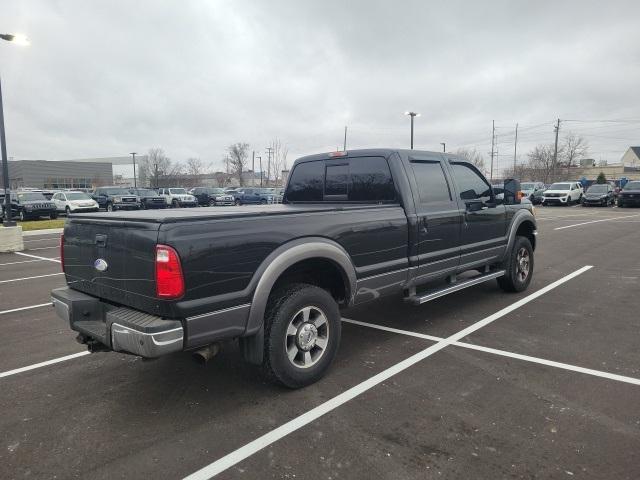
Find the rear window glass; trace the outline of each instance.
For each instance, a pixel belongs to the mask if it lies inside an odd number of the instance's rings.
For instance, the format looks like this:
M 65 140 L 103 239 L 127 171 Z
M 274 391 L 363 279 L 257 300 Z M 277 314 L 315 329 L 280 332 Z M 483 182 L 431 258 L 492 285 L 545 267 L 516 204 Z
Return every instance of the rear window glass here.
M 298 164 L 292 173 L 286 195 L 287 200 L 292 202 L 303 201 L 317 202 L 322 201 L 392 202 L 396 200 L 396 194 L 393 182 L 387 162 L 383 157 L 357 157 L 331 161 L 317 161 Z

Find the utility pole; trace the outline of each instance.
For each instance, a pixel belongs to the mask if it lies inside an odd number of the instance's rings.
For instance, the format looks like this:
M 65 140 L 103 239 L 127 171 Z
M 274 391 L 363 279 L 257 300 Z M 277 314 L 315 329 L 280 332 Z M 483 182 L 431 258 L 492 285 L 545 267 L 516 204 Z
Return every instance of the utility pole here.
M 555 133 L 555 142 L 554 153 L 552 169 L 552 182 L 556 182 L 556 176 L 555 178 L 556 172 L 557 159 L 558 149 L 558 140 L 560 124 L 561 121 L 558 117 L 556 126 L 554 127 Z
M 515 178 L 516 174 L 516 167 L 517 159 L 516 161 L 517 155 L 517 148 L 518 128 L 518 123 L 516 123 L 515 133 L 514 150 L 513 170 L 513 175 Z
M 492 120 L 492 135 L 491 152 L 490 173 L 490 180 L 493 180 L 493 170 L 494 158 L 495 138 L 495 122 L 496 121 Z
M 267 187 L 269 186 L 270 176 L 270 170 L 271 156 L 273 149 L 272 147 L 267 147 L 268 159 L 267 177 L 266 180 Z
M 439 143 L 443 146 L 443 153 L 446 153 L 446 143 L 444 142 Z
M 255 158 L 257 158 L 259 159 L 260 175 L 260 187 L 264 186 L 263 185 L 263 175 L 262 162 L 262 158 L 263 157 L 259 156 Z
M 344 136 L 343 151 L 346 151 L 347 137 L 347 126 L 345 126 L 344 129 Z
M 154 169 L 155 187 L 156 189 L 159 188 L 158 168 L 158 163 L 154 163 Z
M 252 151 L 252 186 L 255 186 L 255 151 Z
M 135 156 L 137 153 L 138 152 L 131 152 L 130 154 L 132 155 L 133 163 L 133 170 L 134 184 L 134 188 L 137 188 L 137 186 L 136 169 Z

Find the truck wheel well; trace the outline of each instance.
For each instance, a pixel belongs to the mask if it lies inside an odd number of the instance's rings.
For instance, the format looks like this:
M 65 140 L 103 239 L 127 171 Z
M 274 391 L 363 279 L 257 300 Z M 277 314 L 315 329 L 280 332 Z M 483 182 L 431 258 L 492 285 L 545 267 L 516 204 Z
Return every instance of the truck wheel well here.
M 288 284 L 295 283 L 305 283 L 317 286 L 329 292 L 338 304 L 346 304 L 348 297 L 348 290 L 345 276 L 340 267 L 330 260 L 323 258 L 312 258 L 303 260 L 292 265 L 285 270 L 280 276 L 274 285 L 271 291 L 273 292 L 280 289 Z
M 523 236 L 528 238 L 534 250 L 536 246 L 536 238 L 534 234 L 535 228 L 532 222 L 528 221 L 524 221 L 523 223 L 519 225 L 516 232 L 516 236 Z

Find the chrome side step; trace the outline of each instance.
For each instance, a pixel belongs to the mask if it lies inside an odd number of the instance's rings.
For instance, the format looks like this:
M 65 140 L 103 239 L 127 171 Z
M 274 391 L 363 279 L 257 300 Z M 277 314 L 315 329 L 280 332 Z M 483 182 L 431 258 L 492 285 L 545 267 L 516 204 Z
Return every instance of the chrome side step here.
M 486 273 L 452 284 L 443 288 L 429 290 L 418 295 L 406 297 L 405 300 L 415 305 L 420 305 L 435 299 L 454 292 L 503 276 L 505 274 L 505 270 L 493 271 L 495 272 Z

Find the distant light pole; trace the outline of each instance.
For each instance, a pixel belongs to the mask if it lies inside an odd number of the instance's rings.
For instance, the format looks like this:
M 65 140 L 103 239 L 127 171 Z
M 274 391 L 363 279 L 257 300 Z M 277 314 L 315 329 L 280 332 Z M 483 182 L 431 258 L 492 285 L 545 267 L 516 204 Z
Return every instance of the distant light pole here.
M 408 111 L 404 114 L 411 117 L 411 130 L 410 143 L 410 147 L 413 151 L 414 145 L 414 118 L 420 116 L 420 113 L 412 112 L 413 111 Z
M 3 108 L 1 82 L 0 83 L 0 145 L 2 161 L 3 185 L 5 195 L 4 198 L 4 227 L 11 227 L 16 226 L 16 223 L 12 220 L 10 194 L 10 186 L 8 164 L 5 132 Z M 29 40 L 24 35 L 0 34 L 0 39 L 19 45 L 25 46 L 30 44 Z
M 439 143 L 443 146 L 443 153 L 446 153 L 446 143 L 444 142 Z
M 132 155 L 133 165 L 133 170 L 134 184 L 134 188 L 138 189 L 137 188 L 136 170 L 135 155 L 138 153 L 136 152 L 131 152 L 130 155 Z

